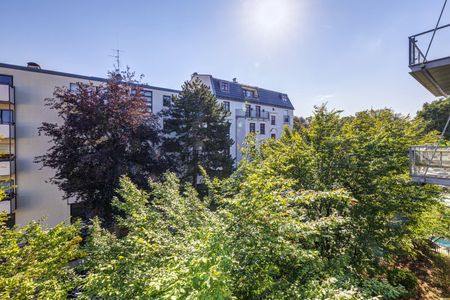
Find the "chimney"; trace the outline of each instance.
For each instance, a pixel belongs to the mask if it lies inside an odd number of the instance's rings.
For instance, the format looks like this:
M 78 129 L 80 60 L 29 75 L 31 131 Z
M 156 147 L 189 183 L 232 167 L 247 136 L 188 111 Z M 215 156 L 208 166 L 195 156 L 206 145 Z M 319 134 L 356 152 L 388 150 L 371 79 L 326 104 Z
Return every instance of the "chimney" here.
M 191 75 L 191 79 L 198 75 L 198 74 L 199 73 L 195 72 Z
M 237 78 L 233 78 L 232 81 L 235 83 L 237 83 Z
M 37 69 L 41 69 L 40 65 L 34 62 L 28 62 L 27 65 L 28 68 Z

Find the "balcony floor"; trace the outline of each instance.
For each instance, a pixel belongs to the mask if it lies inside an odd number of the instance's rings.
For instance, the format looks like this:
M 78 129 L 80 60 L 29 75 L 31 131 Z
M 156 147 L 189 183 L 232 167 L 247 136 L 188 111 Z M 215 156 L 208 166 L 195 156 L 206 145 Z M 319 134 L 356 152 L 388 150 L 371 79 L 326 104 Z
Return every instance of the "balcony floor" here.
M 420 83 L 435 96 L 437 97 L 441 96 L 445 97 L 450 95 L 450 57 L 433 60 L 423 64 L 418 64 L 410 66 L 411 71 L 410 74 Z

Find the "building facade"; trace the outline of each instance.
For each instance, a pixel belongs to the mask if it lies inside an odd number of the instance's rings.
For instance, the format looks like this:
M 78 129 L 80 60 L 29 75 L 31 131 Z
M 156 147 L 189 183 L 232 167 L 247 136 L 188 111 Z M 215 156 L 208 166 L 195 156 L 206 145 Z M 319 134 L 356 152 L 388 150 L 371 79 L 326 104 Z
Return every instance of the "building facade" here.
M 40 164 L 35 163 L 35 158 L 45 153 L 51 146 L 48 137 L 39 135 L 38 129 L 44 122 L 59 123 L 57 112 L 45 105 L 45 99 L 53 97 L 54 88 L 65 86 L 70 89 L 78 82 L 98 84 L 104 83 L 107 79 L 41 69 L 38 65 L 29 63 L 27 67 L 0 63 L 0 184 L 7 189 L 7 198 L 0 202 L 0 211 L 10 214 L 11 222 L 20 226 L 35 220 L 41 220 L 51 227 L 60 222 L 70 220 L 70 201 L 63 200 L 63 192 L 47 181 L 55 174 L 51 168 L 42 168 Z M 237 160 L 241 159 L 239 148 L 245 140 L 245 135 L 255 131 L 259 140 L 271 137 L 276 138 L 280 136 L 285 125 L 292 127 L 293 117 L 293 107 L 286 94 L 284 94 L 244 85 L 231 81 L 220 80 L 208 75 L 194 75 L 208 85 L 221 103 L 230 110 L 231 136 L 235 142 L 230 151 Z M 143 85 L 144 95 L 152 112 L 157 113 L 167 105 L 173 95 L 177 95 L 179 90 Z
M 234 142 L 230 149 L 230 153 L 238 162 L 243 158 L 240 149 L 245 143 L 246 136 L 250 133 L 255 133 L 257 141 L 262 141 L 268 138 L 276 138 L 280 137 L 285 126 L 293 128 L 293 114 L 294 108 L 287 94 L 240 83 L 235 78 L 231 81 L 216 78 L 211 75 L 194 73 L 191 77 L 191 80 L 199 79 L 209 87 L 218 100 L 230 113 L 230 135 Z

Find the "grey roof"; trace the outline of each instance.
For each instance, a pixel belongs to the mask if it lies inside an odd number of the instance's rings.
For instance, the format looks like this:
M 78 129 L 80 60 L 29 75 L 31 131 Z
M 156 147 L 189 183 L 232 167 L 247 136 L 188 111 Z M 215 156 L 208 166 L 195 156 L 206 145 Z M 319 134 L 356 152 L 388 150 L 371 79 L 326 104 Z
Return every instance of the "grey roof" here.
M 211 76 L 213 88 L 215 94 L 218 98 L 234 100 L 245 102 L 258 103 L 266 105 L 275 106 L 295 110 L 287 94 L 270 90 L 264 89 L 257 87 L 250 87 L 257 91 L 258 97 L 254 98 L 249 98 L 244 96 L 244 87 L 249 85 L 244 85 L 237 82 L 229 81 L 215 78 Z M 229 86 L 229 90 L 228 92 L 220 90 L 220 82 L 227 82 Z M 283 95 L 285 95 L 286 102 L 283 99 Z
M 31 68 L 24 66 L 13 65 L 11 64 L 0 63 L 0 67 L 19 70 L 32 72 L 49 74 L 54 75 L 80 79 L 85 80 L 94 81 L 105 82 L 108 80 L 105 78 L 97 77 L 74 74 L 56 71 L 43 69 L 39 69 Z M 172 89 L 153 86 L 145 84 L 140 85 L 145 88 L 157 90 L 165 91 L 173 93 L 180 93 L 180 91 L 178 90 Z

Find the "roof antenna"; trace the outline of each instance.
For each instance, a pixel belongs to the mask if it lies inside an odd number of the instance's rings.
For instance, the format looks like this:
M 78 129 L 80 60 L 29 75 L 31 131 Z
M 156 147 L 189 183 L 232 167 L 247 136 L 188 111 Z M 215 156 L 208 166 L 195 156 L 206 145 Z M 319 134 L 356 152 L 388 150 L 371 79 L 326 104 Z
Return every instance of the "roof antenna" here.
M 110 56 L 115 58 L 115 64 L 113 65 L 115 68 L 116 72 L 120 72 L 120 55 L 121 51 L 122 53 L 125 51 L 118 49 L 110 49 L 115 52 L 115 55 L 110 55 Z

